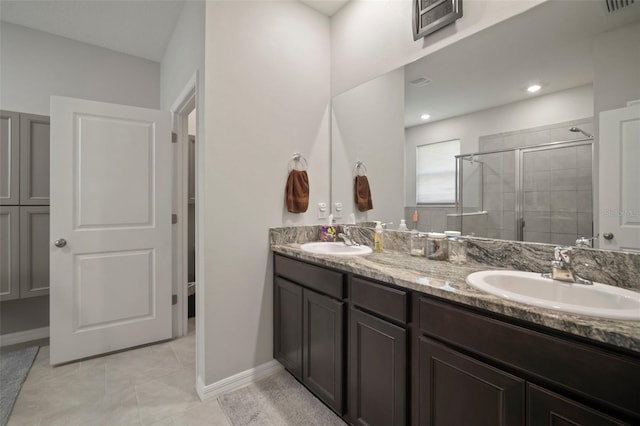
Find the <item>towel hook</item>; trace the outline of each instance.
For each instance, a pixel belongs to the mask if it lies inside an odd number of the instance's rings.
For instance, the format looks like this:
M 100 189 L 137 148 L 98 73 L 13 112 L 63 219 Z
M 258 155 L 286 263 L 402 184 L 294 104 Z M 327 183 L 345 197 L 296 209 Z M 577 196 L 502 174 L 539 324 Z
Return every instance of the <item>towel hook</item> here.
M 365 176 L 367 173 L 367 169 L 363 162 L 361 161 L 356 161 L 355 164 L 354 170 L 354 174 L 357 176 Z M 360 174 L 361 171 L 363 171 L 363 174 Z
M 302 167 L 302 170 L 305 171 L 308 169 L 308 165 L 307 161 L 304 156 L 303 156 L 299 153 L 293 153 L 292 158 L 288 164 L 288 171 L 290 171 L 297 168 L 296 167 L 299 163 Z

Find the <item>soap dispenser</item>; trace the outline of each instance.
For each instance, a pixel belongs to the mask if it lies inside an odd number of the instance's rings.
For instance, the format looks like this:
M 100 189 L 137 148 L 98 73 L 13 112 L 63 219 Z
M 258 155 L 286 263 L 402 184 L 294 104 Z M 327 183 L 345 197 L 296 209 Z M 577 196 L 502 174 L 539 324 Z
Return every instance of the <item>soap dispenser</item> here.
M 377 253 L 382 253 L 383 251 L 383 230 L 381 221 L 375 221 L 376 223 L 374 238 L 374 251 Z

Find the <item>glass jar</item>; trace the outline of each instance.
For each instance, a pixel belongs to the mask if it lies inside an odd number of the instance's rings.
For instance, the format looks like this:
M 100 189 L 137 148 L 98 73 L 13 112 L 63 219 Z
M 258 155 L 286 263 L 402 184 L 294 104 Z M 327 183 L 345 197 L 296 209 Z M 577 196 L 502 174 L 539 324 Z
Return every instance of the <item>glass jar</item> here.
M 447 251 L 447 236 L 443 233 L 427 233 L 426 256 L 432 260 L 447 260 L 448 256 Z
M 425 256 L 425 248 L 426 234 L 413 230 L 411 233 L 410 240 L 410 254 L 413 256 L 418 256 L 422 257 Z
M 466 244 L 466 240 L 460 237 L 460 232 L 456 231 L 446 231 L 448 247 L 448 257 L 449 261 L 455 264 L 461 264 L 467 262 Z

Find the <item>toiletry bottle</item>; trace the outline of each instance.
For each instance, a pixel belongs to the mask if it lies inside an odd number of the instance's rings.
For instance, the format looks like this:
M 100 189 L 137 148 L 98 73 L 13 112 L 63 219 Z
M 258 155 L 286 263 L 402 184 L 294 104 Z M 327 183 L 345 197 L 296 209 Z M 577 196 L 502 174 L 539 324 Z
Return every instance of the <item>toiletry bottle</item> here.
M 418 220 L 418 213 L 416 209 L 413 214 L 412 220 L 413 222 L 413 229 L 417 230 Z
M 406 225 L 406 223 L 405 219 L 401 219 L 400 222 L 400 224 L 398 230 L 401 231 L 407 231 L 408 229 Z
M 383 230 L 382 226 L 381 221 L 376 221 L 376 224 L 374 238 L 374 251 L 377 253 L 382 253 L 383 251 Z

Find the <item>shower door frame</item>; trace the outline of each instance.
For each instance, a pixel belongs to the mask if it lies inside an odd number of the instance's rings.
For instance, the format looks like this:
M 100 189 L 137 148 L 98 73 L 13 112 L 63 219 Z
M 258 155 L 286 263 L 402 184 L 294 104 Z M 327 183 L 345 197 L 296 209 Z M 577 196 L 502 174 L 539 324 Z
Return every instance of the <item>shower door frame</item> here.
M 514 184 L 515 198 L 515 204 L 514 208 L 515 212 L 515 237 L 514 241 L 524 241 L 524 179 L 523 166 L 525 154 L 531 152 L 557 149 L 574 147 L 586 145 L 591 145 L 591 160 L 592 206 L 595 215 L 595 206 L 593 200 L 596 185 L 595 178 L 597 175 L 595 169 L 596 165 L 594 136 L 581 138 L 550 142 L 537 145 L 512 148 L 507 148 L 482 152 L 478 152 L 456 155 L 456 211 L 461 214 L 464 207 L 462 202 L 464 190 L 462 179 L 460 175 L 464 167 L 461 162 L 465 157 L 469 157 L 512 152 L 514 153 L 514 168 L 515 180 Z M 483 194 L 481 210 L 485 209 Z M 594 240 L 594 247 L 598 241 Z M 592 234 L 593 232 L 593 219 L 592 221 Z
M 524 241 L 524 229 L 526 224 L 524 220 L 524 157 L 526 153 L 553 150 L 587 145 L 591 145 L 591 178 L 592 196 L 591 203 L 593 208 L 593 197 L 595 186 L 594 178 L 595 174 L 594 141 L 592 137 L 572 140 L 554 142 L 527 147 L 522 147 L 513 149 L 515 154 L 515 174 L 516 178 L 515 185 L 515 219 L 516 241 Z M 593 219 L 592 221 L 592 234 L 593 232 Z

